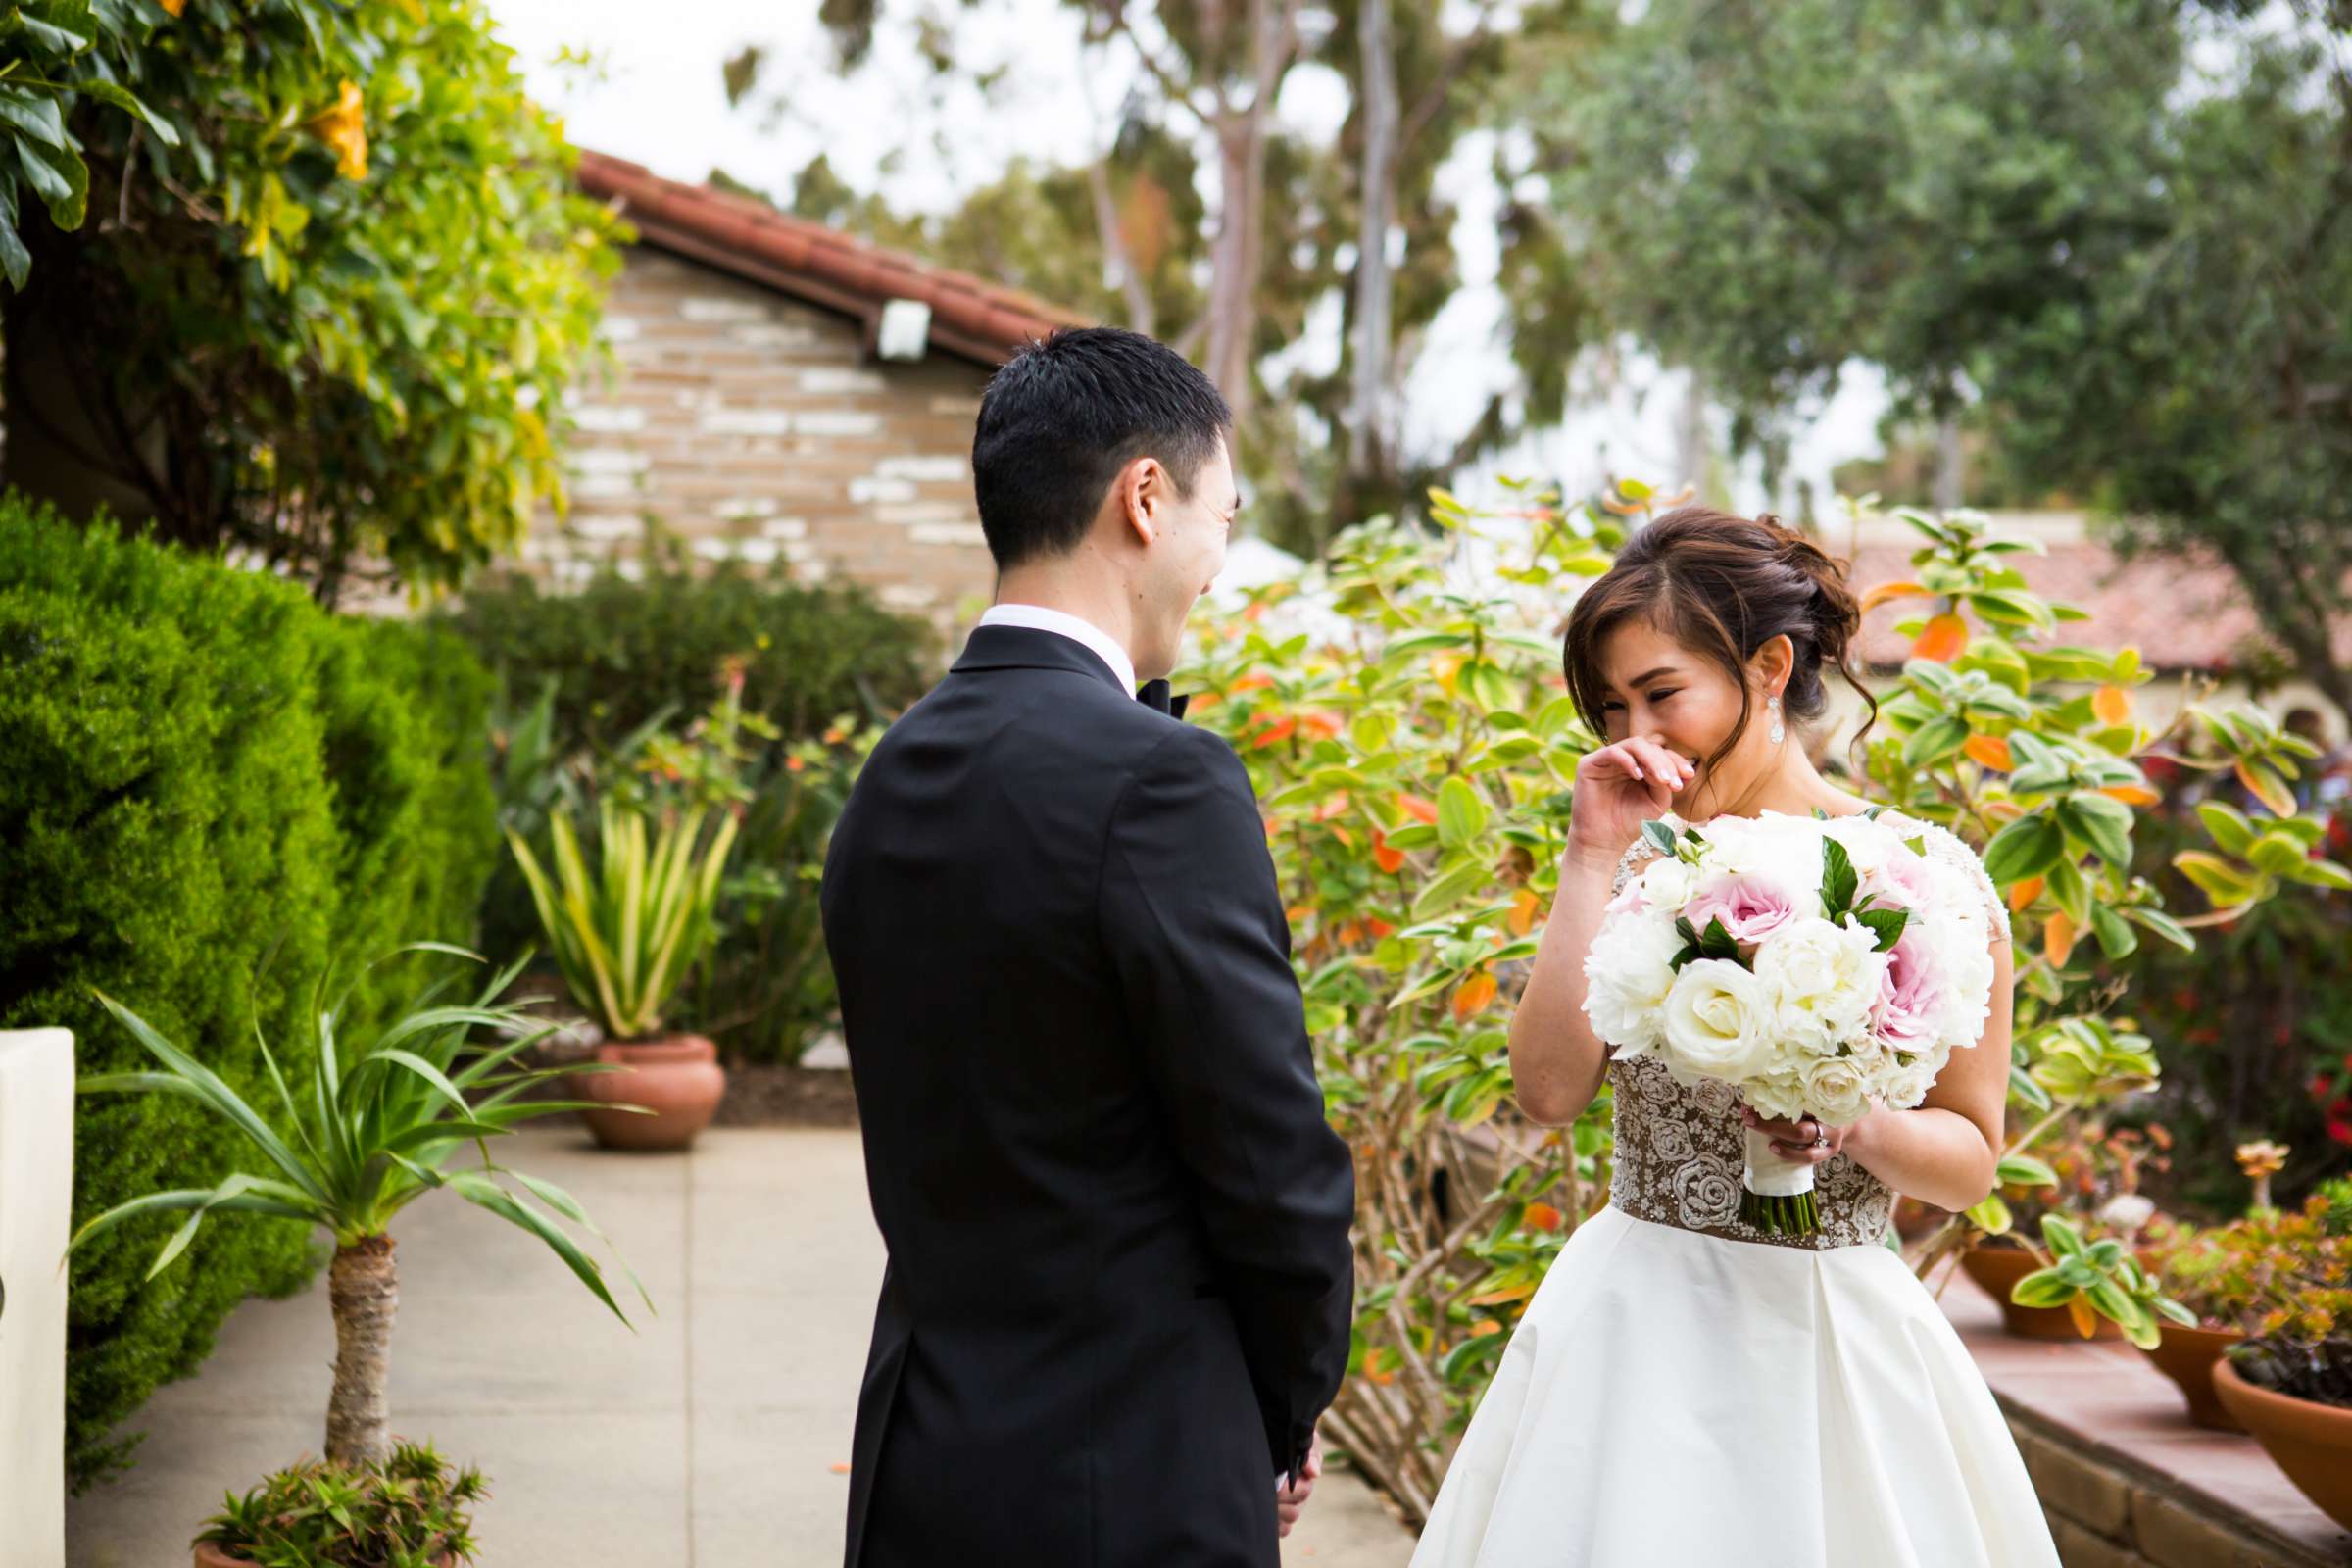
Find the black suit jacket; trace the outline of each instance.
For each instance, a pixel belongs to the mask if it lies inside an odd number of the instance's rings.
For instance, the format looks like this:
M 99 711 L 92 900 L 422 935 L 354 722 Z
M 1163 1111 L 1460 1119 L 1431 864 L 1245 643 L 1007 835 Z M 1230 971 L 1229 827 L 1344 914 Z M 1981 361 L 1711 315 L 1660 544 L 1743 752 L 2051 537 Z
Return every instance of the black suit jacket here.
M 1052 632 L 984 626 L 943 683 L 900 719 L 870 757 L 832 837 L 821 904 L 859 1107 L 872 1205 L 889 1253 L 853 1446 L 847 1564 L 866 1568 L 1264 1568 L 1277 1562 L 1273 1478 L 1296 1463 L 1346 1369 L 1352 1303 L 1351 1161 L 1324 1118 L 1263 826 L 1243 766 L 1225 742 L 1137 702 L 1089 650 Z

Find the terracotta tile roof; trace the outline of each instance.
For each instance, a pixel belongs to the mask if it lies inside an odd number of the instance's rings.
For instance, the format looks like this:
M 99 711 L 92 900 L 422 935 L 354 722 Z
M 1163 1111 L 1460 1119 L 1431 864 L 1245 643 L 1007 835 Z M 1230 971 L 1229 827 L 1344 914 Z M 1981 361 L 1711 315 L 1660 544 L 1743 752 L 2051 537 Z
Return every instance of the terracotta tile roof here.
M 615 204 L 647 243 L 700 260 L 727 272 L 861 319 L 870 337 L 883 305 L 892 299 L 914 299 L 931 307 L 930 345 L 984 365 L 998 365 L 1024 343 L 1064 325 L 1090 324 L 1087 318 L 1009 288 L 864 242 L 816 222 L 787 215 L 752 199 L 657 175 L 640 165 L 583 150 L 576 176 L 589 195 Z
M 2065 530 L 2045 539 L 2047 554 L 2012 556 L 2034 593 L 2090 612 L 2088 620 L 2061 623 L 2052 641 L 2095 647 L 2136 646 L 2147 663 L 2161 669 L 2218 668 L 2234 663 L 2262 626 L 2233 574 L 2217 561 L 2146 556 L 2127 562 L 2100 540 Z M 1913 575 L 1909 558 L 1917 540 L 1866 539 L 1851 551 L 1849 577 L 1858 591 Z M 1864 618 L 1863 657 L 1881 668 L 1898 665 L 1907 655 L 1908 641 L 1893 630 L 1894 622 L 1919 613 L 1925 600 L 1879 606 Z M 2338 627 L 2337 644 L 2352 661 L 2352 622 Z M 1832 540 L 1832 554 L 1843 554 Z

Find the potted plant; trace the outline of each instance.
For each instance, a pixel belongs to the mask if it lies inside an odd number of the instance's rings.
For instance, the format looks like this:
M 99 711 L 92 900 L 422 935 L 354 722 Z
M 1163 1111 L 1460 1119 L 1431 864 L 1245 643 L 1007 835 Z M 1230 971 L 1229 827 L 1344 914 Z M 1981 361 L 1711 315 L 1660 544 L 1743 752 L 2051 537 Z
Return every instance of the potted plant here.
M 722 873 L 736 838 L 742 799 L 743 735 L 765 736 L 773 729 L 740 710 L 741 669 L 728 670 L 722 702 L 683 737 L 651 736 L 633 765 L 598 792 L 593 868 L 567 808 L 552 804 L 546 815 L 552 848 L 552 878 L 522 834 L 509 826 L 508 837 L 553 953 L 574 1000 L 596 1017 L 605 1035 L 595 1058 L 617 1076 L 582 1078 L 576 1092 L 591 1104 L 581 1113 L 598 1141 L 607 1147 L 642 1150 L 684 1149 L 710 1123 L 727 1084 L 712 1042 L 701 1034 L 667 1032 L 662 1021 L 667 1004 L 715 938 Z
M 2019 1279 L 2010 1294 L 2018 1306 L 2057 1313 L 2080 1338 L 2093 1338 L 2101 1324 L 2114 1324 L 2117 1335 L 2145 1349 L 2159 1343 L 2159 1319 L 2193 1323 L 2193 1317 L 2182 1305 L 2166 1296 L 2122 1240 L 2112 1237 L 2091 1241 L 2068 1220 L 2046 1213 L 2039 1223 L 2049 1261 Z
M 2215 1392 L 2224 1405 L 2307 1497 L 2335 1523 L 2352 1530 L 2352 1287 L 2339 1286 L 2307 1289 L 2285 1321 L 2230 1349 L 2213 1368 Z
M 110 997 L 99 1001 L 156 1058 L 162 1070 L 85 1076 L 79 1092 L 168 1093 L 189 1099 L 238 1129 L 257 1159 L 257 1168 L 232 1172 L 212 1187 L 154 1192 L 119 1205 L 88 1221 L 69 1244 L 72 1250 L 141 1215 L 182 1211 L 189 1217 L 159 1250 L 148 1278 L 171 1266 L 210 1215 L 251 1213 L 308 1221 L 332 1237 L 328 1297 L 339 1344 L 324 1423 L 326 1459 L 356 1466 L 392 1456 L 387 1354 L 399 1298 L 392 1220 L 416 1200 L 445 1189 L 540 1240 L 625 1324 L 599 1266 L 556 1220 L 557 1214 L 602 1238 L 579 1205 L 564 1189 L 493 1161 L 489 1147 L 524 1120 L 575 1108 L 573 1102 L 520 1099 L 555 1069 L 514 1069 L 509 1064 L 553 1025 L 530 1031 L 521 1003 L 497 1004 L 528 956 L 495 975 L 469 1004 L 440 1004 L 456 973 L 437 979 L 365 1043 L 339 1028 L 348 989 L 330 1005 L 322 974 L 305 1016 L 315 1020 L 316 1071 L 299 1089 L 266 1040 L 260 1040 L 263 1063 L 282 1116 L 274 1126 L 217 1074 Z M 483 962 L 477 956 L 440 944 L 420 942 L 395 952 L 432 952 Z M 514 1032 L 494 1044 L 475 1045 L 475 1030 Z M 466 1148 L 479 1152 L 479 1164 L 452 1167 Z
M 2254 1185 L 2255 1200 L 2245 1215 L 2225 1225 L 2202 1227 L 2164 1217 L 2152 1223 L 2137 1251 L 2140 1261 L 2196 1319 L 2195 1324 L 2164 1324 L 2160 1344 L 2144 1349 L 2152 1361 L 2181 1389 L 2194 1424 L 2220 1430 L 2243 1430 L 2214 1393 L 2214 1363 L 2272 1314 L 2287 1308 L 2301 1285 L 2324 1278 L 2344 1242 L 2328 1228 L 2345 1228 L 2331 1216 L 2331 1200 L 2325 1189 L 2299 1210 L 2282 1211 L 2270 1204 L 2268 1181 L 2286 1152 L 2278 1146 L 2261 1142 L 2240 1147 L 2238 1161 Z
M 469 1506 L 487 1494 L 480 1472 L 451 1466 L 429 1446 L 399 1444 L 382 1459 L 351 1463 L 304 1460 L 272 1474 L 239 1498 L 231 1495 L 194 1541 L 194 1568 L 392 1568 L 410 1564 L 445 1568 L 475 1560 Z
M 2029 1239 L 2024 1228 L 2057 1216 L 2080 1233 L 2127 1244 L 2148 1206 L 2135 1191 L 2142 1166 L 2162 1160 L 2162 1130 L 2109 1129 L 2091 1113 L 2096 1106 L 2155 1082 L 2158 1069 L 2149 1040 L 2096 1018 L 2076 1016 L 2035 1029 L 2019 1041 L 2020 1067 L 2012 1073 L 2011 1108 L 2034 1119 L 2012 1141 L 1998 1165 L 1996 1190 L 1925 1245 L 1919 1268 L 1925 1274 L 1940 1251 L 1957 1248 L 1960 1267 L 1999 1304 L 2006 1333 L 2030 1339 L 2125 1338 L 2122 1321 L 2083 1302 L 2075 1307 L 2024 1300 L 2017 1293 L 2023 1279 L 2052 1266 L 2052 1258 Z

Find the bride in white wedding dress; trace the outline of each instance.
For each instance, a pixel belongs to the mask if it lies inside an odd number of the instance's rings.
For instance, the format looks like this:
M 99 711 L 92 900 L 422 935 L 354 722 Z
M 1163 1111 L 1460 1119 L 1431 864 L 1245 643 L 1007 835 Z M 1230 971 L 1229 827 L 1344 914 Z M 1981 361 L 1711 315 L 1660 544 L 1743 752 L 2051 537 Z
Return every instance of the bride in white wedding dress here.
M 1939 826 L 1894 817 L 1975 877 L 1992 914 L 1996 973 L 1990 1020 L 1979 1046 L 1957 1052 L 1921 1107 L 1878 1110 L 1843 1128 L 1757 1119 L 1721 1084 L 1684 1090 L 1653 1060 L 1612 1063 L 1583 1015 L 1584 960 L 1609 899 L 1646 856 L 1642 819 L 1862 810 L 1865 804 L 1823 779 L 1794 739 L 1794 725 L 1825 710 L 1824 671 L 1844 675 L 1859 610 L 1838 567 L 1808 541 L 1776 525 L 1687 507 L 1645 527 L 1574 608 L 1565 643 L 1570 688 L 1587 719 L 1612 743 L 1582 761 L 1560 889 L 1510 1038 L 1519 1103 L 1543 1123 L 1570 1123 L 1610 1082 L 1616 1156 L 1609 1206 L 1578 1227 L 1530 1303 L 1453 1460 L 1412 1562 L 1418 1568 L 2056 1568 L 2059 1558 L 2015 1445 L 1984 1379 L 1923 1286 L 1884 1241 L 1896 1192 L 1958 1210 L 1992 1188 L 2009 1066 L 2012 976 L 2006 909 L 1969 848 Z M 1744 1125 L 1770 1130 L 1782 1154 L 1815 1162 L 1821 1230 L 1805 1236 L 1766 1235 L 1739 1219 Z

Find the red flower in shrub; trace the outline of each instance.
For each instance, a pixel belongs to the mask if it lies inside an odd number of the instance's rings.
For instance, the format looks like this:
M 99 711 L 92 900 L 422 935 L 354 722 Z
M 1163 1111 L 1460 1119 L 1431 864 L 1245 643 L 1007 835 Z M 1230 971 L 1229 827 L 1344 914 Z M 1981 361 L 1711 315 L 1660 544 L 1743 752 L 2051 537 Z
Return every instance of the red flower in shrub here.
M 2330 1139 L 2341 1144 L 2352 1145 L 2352 1121 L 2338 1119 L 2328 1122 L 2327 1130 Z

